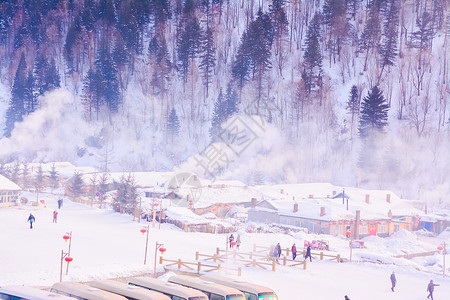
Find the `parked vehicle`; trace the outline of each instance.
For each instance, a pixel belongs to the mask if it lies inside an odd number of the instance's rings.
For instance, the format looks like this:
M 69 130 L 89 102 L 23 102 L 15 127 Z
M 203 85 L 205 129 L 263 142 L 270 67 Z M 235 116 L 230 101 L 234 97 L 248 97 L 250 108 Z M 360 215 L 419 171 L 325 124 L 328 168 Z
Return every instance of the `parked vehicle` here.
M 52 292 L 74 298 L 82 300 L 125 300 L 128 298 L 115 294 L 96 288 L 92 287 L 88 285 L 76 282 L 58 282 L 53 285 L 51 289 Z
M 73 298 L 38 289 L 26 286 L 5 286 L 0 288 L 0 299 L 28 300 L 30 299 L 37 300 L 47 300 L 51 299 L 56 300 L 73 300 Z
M 162 293 L 154 291 L 149 290 L 142 287 L 134 286 L 130 285 L 120 282 L 112 280 L 102 280 L 100 281 L 94 281 L 89 284 L 90 286 L 116 294 L 123 296 L 130 300 L 170 300 L 170 298 Z

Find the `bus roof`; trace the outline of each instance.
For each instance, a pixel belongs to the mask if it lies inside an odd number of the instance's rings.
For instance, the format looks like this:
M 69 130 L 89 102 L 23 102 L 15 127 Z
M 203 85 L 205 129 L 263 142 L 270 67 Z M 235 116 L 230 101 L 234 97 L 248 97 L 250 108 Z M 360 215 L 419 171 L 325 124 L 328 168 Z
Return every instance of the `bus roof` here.
M 72 295 L 90 300 L 126 300 L 126 298 L 122 296 L 112 293 L 77 282 L 56 282 L 52 287 L 51 291 L 59 292 Z
M 151 277 L 147 277 L 141 276 L 143 277 L 136 277 L 130 278 L 129 283 L 130 284 L 139 286 L 154 290 L 164 292 L 162 293 L 173 295 L 187 299 L 194 297 L 199 300 L 208 300 L 207 296 L 203 293 L 197 290 L 190 288 L 185 287 L 175 284 L 163 281 Z
M 233 295 L 237 296 L 242 295 L 242 299 L 246 299 L 242 292 L 235 288 L 218 284 L 210 281 L 206 281 L 199 278 L 185 275 L 177 275 L 169 278 L 168 281 L 174 283 L 180 284 L 185 286 L 189 286 L 195 289 L 201 290 L 224 296 L 229 295 Z
M 104 280 L 100 281 L 94 281 L 88 284 L 94 287 L 113 293 L 122 295 L 129 298 L 133 298 L 139 300 L 170 300 L 170 298 L 164 294 L 146 289 L 142 287 L 134 286 L 130 285 L 120 282 L 112 280 Z
M 10 285 L 12 286 L 5 286 L 0 288 L 0 295 L 4 294 L 12 296 L 21 297 L 24 299 L 43 300 L 53 299 L 54 300 L 72 300 L 74 299 L 69 297 L 42 290 L 26 286 Z
M 200 279 L 217 283 L 223 285 L 233 287 L 241 291 L 250 293 L 258 295 L 260 293 L 273 293 L 275 296 L 275 292 L 271 289 L 264 286 L 230 278 L 223 276 L 214 274 L 200 275 Z

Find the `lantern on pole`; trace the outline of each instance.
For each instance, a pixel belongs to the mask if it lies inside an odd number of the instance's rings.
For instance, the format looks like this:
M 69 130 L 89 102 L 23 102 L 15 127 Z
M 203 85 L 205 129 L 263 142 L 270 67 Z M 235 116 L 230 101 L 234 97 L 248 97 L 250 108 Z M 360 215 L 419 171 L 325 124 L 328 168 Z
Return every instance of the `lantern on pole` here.
M 143 228 L 139 231 L 143 234 L 145 234 L 147 230 Z
M 66 258 L 65 256 L 65 260 L 68 264 L 69 263 L 73 261 L 73 258 L 68 256 Z
M 164 253 L 166 250 L 166 248 L 164 247 L 160 247 L 159 250 L 161 253 L 161 254 L 165 254 Z
M 63 238 L 65 241 L 66 242 L 68 242 L 66 241 L 70 239 L 70 236 L 68 235 L 64 235 Z

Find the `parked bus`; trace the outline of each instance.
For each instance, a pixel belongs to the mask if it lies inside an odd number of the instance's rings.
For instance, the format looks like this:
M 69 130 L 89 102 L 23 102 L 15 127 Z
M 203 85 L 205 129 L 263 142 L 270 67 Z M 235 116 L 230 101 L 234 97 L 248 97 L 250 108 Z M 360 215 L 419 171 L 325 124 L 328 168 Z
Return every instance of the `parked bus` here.
M 5 286 L 0 288 L 0 299 L 17 300 L 46 300 L 50 299 L 57 300 L 74 300 L 68 297 L 39 289 L 26 286 Z
M 112 280 L 104 280 L 100 281 L 96 281 L 89 283 L 90 286 L 113 293 L 121 295 L 125 297 L 130 300 L 170 300 L 169 297 L 159 292 L 149 290 L 141 287 L 129 285 L 127 284 Z
M 125 297 L 112 293 L 96 288 L 92 287 L 88 285 L 76 282 L 58 282 L 53 285 L 51 289 L 52 292 L 56 293 L 81 300 L 127 300 Z
M 275 292 L 269 288 L 259 285 L 238 280 L 235 280 L 231 278 L 223 276 L 213 274 L 201 275 L 200 279 L 217 283 L 226 286 L 232 287 L 237 289 L 244 293 L 246 300 L 279 300 Z
M 194 289 L 163 281 L 149 277 L 135 277 L 130 279 L 128 284 L 145 288 L 151 290 L 163 293 L 171 299 L 174 300 L 208 300 L 208 297 L 203 293 L 199 291 Z
M 204 293 L 208 296 L 209 300 L 245 300 L 244 294 L 240 291 L 234 288 L 225 286 L 208 281 L 203 280 L 195 277 L 184 275 L 177 275 L 169 278 L 168 281 L 174 283 L 184 286 L 193 288 L 198 290 Z

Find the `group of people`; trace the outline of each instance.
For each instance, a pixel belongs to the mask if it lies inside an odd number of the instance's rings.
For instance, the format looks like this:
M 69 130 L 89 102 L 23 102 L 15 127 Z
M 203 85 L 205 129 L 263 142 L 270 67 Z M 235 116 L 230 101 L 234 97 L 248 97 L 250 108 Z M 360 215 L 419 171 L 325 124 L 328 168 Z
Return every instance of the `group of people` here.
M 33 229 L 33 224 L 36 220 L 35 216 L 31 213 L 30 214 L 27 221 L 30 225 L 30 229 Z M 53 223 L 57 223 L 58 213 L 58 211 L 54 210 L 53 213 Z M 58 207 L 59 210 L 62 207 L 63 201 L 64 200 L 60 199 L 57 201 Z
M 273 258 L 278 262 L 278 258 L 280 258 L 282 252 L 280 243 L 276 243 L 278 244 L 276 246 L 272 246 L 270 250 L 269 255 Z M 312 260 L 311 251 L 311 247 L 309 246 L 308 246 L 305 253 L 304 259 L 308 259 L 309 258 L 311 262 Z M 294 243 L 291 248 L 292 255 L 292 259 L 295 260 L 297 256 L 297 248 L 295 243 Z
M 433 296 L 434 288 L 435 286 L 439 286 L 439 284 L 435 284 L 432 279 L 430 281 L 427 286 L 427 292 L 429 293 L 427 297 L 429 299 L 433 300 Z M 394 270 L 390 276 L 391 284 L 391 289 L 393 293 L 397 282 Z
M 238 237 L 237 235 L 236 242 L 233 241 L 235 240 L 233 235 L 232 233 L 229 237 L 229 246 L 230 248 L 234 248 L 234 245 L 236 245 L 236 249 L 239 249 L 241 243 L 241 239 L 239 234 Z

